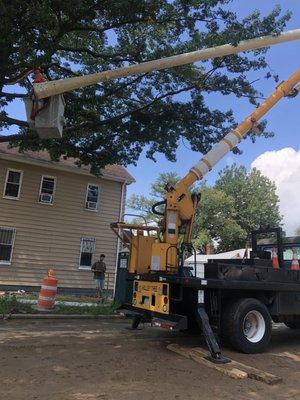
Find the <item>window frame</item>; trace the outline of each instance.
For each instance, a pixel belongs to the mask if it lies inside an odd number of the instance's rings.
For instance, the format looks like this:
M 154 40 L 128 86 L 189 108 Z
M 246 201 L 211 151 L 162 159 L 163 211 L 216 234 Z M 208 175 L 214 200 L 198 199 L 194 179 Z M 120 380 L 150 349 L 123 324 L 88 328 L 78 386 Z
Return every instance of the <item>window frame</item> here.
M 99 184 L 87 183 L 86 190 L 85 198 L 85 202 L 84 206 L 85 210 L 93 212 L 99 212 L 99 208 L 100 190 L 100 186 Z M 98 192 L 97 205 L 96 209 L 93 209 L 87 208 L 87 204 L 88 192 L 89 186 L 94 186 L 98 188 Z
M 23 176 L 24 172 L 25 171 L 12 168 L 7 168 L 5 181 L 3 193 L 3 198 L 13 200 L 18 200 L 20 199 L 22 186 L 23 180 Z M 19 184 L 18 195 L 17 197 L 5 195 L 6 190 L 8 182 L 9 173 L 10 171 L 12 172 L 16 172 L 20 173 L 20 179 Z
M 81 270 L 86 270 L 91 271 L 91 268 L 93 264 L 93 257 L 96 251 L 96 237 L 88 236 L 82 236 L 80 239 L 80 247 L 78 264 L 78 268 Z M 83 241 L 86 239 L 93 239 L 94 243 L 94 252 L 92 253 L 91 262 L 91 266 L 89 266 L 81 265 L 81 261 L 82 251 Z
M 0 232 L 3 228 L 3 230 L 12 230 L 13 232 L 13 237 L 11 247 L 12 247 L 11 249 L 10 260 L 8 261 L 2 261 L 0 258 L 0 266 L 7 266 L 11 265 L 12 261 L 13 254 L 15 242 L 16 234 L 16 228 L 10 227 L 8 227 L 0 226 Z M 1 242 L 0 245 L 1 247 Z
M 57 180 L 56 176 L 46 175 L 42 175 L 41 178 L 39 191 L 38 198 L 38 203 L 41 204 L 51 206 L 55 205 L 54 204 L 54 203 L 56 192 L 56 188 Z M 52 201 L 51 203 L 43 202 L 40 199 L 42 192 L 42 187 L 44 178 L 49 178 L 54 180 L 54 185 L 53 192 L 52 197 L 53 195 Z

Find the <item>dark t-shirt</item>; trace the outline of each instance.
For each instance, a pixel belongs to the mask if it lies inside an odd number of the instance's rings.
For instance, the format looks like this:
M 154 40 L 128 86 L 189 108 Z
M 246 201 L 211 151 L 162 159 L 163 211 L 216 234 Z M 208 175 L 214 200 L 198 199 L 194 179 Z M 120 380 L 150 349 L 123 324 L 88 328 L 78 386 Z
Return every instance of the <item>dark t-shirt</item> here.
M 94 273 L 94 279 L 104 279 L 105 277 L 106 267 L 106 263 L 105 265 L 104 261 L 96 261 L 92 266 L 92 270 Z

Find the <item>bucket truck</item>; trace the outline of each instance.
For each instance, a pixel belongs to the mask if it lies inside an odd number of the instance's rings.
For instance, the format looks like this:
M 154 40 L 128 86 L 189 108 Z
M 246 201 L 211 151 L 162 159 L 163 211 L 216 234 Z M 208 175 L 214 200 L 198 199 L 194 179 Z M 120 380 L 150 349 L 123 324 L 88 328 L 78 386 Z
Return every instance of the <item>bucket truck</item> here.
M 127 280 L 132 286 L 132 299 L 120 309 L 120 313 L 133 316 L 132 327 L 136 328 L 142 320 L 172 330 L 185 329 L 196 324 L 201 328 L 211 353 L 211 359 L 215 362 L 228 362 L 221 353 L 214 331 L 226 336 L 235 348 L 246 353 L 253 353 L 263 351 L 269 342 L 271 333 L 271 320 L 285 322 L 288 327 L 300 327 L 300 270 L 285 269 L 283 263 L 282 234 L 280 229 L 271 230 L 277 235 L 278 268 L 274 269 L 269 252 L 260 249 L 257 243 L 257 236 L 263 231 L 253 232 L 252 243 L 253 252 L 250 259 L 238 260 L 212 260 L 205 267 L 203 276 L 199 277 L 191 270 L 184 268 L 183 259 L 185 251 L 191 249 L 190 241 L 194 217 L 199 199 L 197 195 L 191 195 L 189 190 L 193 183 L 205 176 L 228 152 L 232 150 L 272 107 L 283 97 L 293 97 L 300 91 L 300 68 L 289 79 L 278 86 L 273 94 L 269 97 L 248 117 L 217 144 L 175 185 L 167 185 L 163 200 L 153 205 L 153 212 L 161 216 L 159 227 L 127 224 L 123 221 L 113 223 L 111 227 L 130 249 L 130 254 L 127 269 Z M 62 136 L 64 103 L 62 97 L 62 93 L 99 82 L 163 69 L 264 47 L 300 39 L 300 28 L 289 32 L 243 41 L 234 46 L 230 44 L 179 55 L 85 76 L 56 81 L 35 83 L 33 92 L 27 102 L 27 115 L 30 126 L 36 129 L 41 137 L 58 137 Z
M 150 322 L 154 325 L 180 331 L 196 324 L 201 328 L 211 352 L 211 359 L 215 362 L 227 362 L 222 355 L 212 327 L 220 334 L 226 337 L 236 349 L 248 353 L 260 352 L 266 348 L 271 336 L 271 320 L 284 322 L 290 326 L 300 326 L 300 270 L 286 269 L 283 264 L 282 237 L 281 229 L 268 229 L 277 235 L 276 243 L 279 269 L 274 269 L 269 252 L 259 250 L 257 244 L 257 236 L 265 231 L 257 231 L 252 234 L 252 258 L 241 260 L 213 260 L 205 265 L 203 277 L 196 276 L 195 271 L 184 268 L 183 259 L 186 250 L 192 247 L 190 241 L 192 227 L 198 201 L 198 197 L 189 193 L 189 189 L 194 182 L 201 179 L 230 151 L 235 147 L 252 128 L 256 126 L 261 118 L 284 97 L 295 97 L 300 90 L 300 68 L 290 78 L 280 84 L 272 94 L 251 114 L 217 144 L 174 186 L 167 185 L 163 200 L 153 205 L 153 212 L 161 216 L 160 230 L 152 236 L 148 234 L 151 227 L 130 225 L 123 222 L 118 222 L 111 225 L 116 234 L 121 230 L 146 231 L 146 235 L 131 235 L 129 243 L 130 251 L 128 267 L 128 278 L 133 284 L 131 304 L 122 305 L 119 313 L 133 316 L 132 328 L 136 328 L 141 321 Z M 164 207 L 163 211 L 157 207 Z

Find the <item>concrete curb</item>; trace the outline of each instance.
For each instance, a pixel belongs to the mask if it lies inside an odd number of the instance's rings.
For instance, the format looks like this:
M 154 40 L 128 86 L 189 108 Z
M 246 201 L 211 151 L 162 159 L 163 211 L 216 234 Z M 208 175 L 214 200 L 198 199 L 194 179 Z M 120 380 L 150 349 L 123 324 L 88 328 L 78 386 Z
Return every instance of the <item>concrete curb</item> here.
M 85 307 L 86 306 L 91 307 L 95 307 L 101 305 L 104 307 L 108 307 L 111 305 L 110 304 L 98 302 L 91 302 L 93 303 L 88 302 L 84 302 L 66 301 L 56 300 L 55 303 L 56 306 L 62 306 L 60 305 L 67 306 Z M 17 301 L 24 304 L 28 304 L 35 305 L 37 304 L 37 300 L 33 300 L 27 299 L 17 298 Z
M 5 320 L 18 319 L 104 319 L 112 319 L 121 318 L 123 317 L 117 314 L 107 315 L 91 315 L 69 314 L 12 314 L 12 315 L 6 318 L 5 319 Z

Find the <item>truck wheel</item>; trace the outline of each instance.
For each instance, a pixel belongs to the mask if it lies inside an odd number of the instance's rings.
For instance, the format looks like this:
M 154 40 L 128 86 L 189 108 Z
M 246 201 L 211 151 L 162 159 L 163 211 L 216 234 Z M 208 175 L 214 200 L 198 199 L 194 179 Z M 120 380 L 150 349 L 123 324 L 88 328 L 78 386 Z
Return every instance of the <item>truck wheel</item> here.
M 267 346 L 270 340 L 272 327 L 270 314 L 265 305 L 256 299 L 252 298 L 246 298 L 244 299 L 240 299 L 229 304 L 227 308 L 225 308 L 223 315 L 222 333 L 232 346 L 233 347 L 238 350 L 245 353 L 258 353 L 263 351 Z

